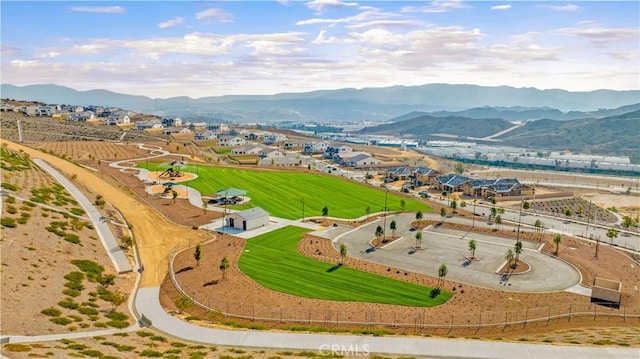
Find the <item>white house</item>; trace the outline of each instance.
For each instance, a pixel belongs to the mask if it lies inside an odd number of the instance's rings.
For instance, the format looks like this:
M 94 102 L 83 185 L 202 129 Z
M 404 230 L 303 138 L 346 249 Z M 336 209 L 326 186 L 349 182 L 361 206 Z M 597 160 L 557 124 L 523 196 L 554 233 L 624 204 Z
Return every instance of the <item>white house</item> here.
M 192 131 L 185 127 L 171 127 L 163 129 L 162 133 L 163 135 L 180 134 L 187 134 L 192 132 Z
M 182 121 L 180 118 L 176 117 L 177 118 L 169 119 L 163 119 L 162 122 L 163 126 L 166 127 L 178 127 L 182 126 Z
M 85 111 L 81 113 L 75 113 L 69 114 L 69 121 L 81 122 L 85 122 L 96 118 L 95 114 L 91 111 Z
M 257 146 L 251 145 L 245 145 L 247 146 L 243 146 L 235 148 L 231 150 L 231 154 L 236 155 L 258 155 L 262 150 L 263 152 L 263 148 Z
M 192 131 L 201 130 L 205 129 L 207 127 L 207 123 L 205 122 L 194 122 L 189 124 L 188 128 L 192 130 Z
M 29 116 L 50 116 L 54 113 L 53 108 L 46 106 L 31 105 L 26 107 L 26 115 Z
M 263 209 L 259 207 L 255 207 L 244 211 L 228 214 L 225 220 L 225 225 L 236 229 L 245 230 L 252 230 L 261 227 L 266 226 L 269 222 L 269 214 Z
M 321 141 L 319 142 L 309 142 L 305 144 L 303 149 L 303 153 L 323 153 L 329 145 L 329 143 L 327 142 Z
M 210 130 L 206 130 L 201 132 L 196 132 L 194 135 L 194 140 L 212 140 L 217 139 L 219 134 L 215 131 Z
M 382 164 L 382 161 L 377 159 L 366 153 L 361 153 L 354 156 L 348 158 L 344 161 L 344 165 L 351 167 L 356 167 L 373 166 Z
M 143 121 L 139 121 L 135 123 L 135 129 L 137 130 L 154 129 L 158 129 L 163 127 L 161 121 L 157 119 L 151 119 L 153 120 Z
M 276 158 L 285 157 L 286 155 L 283 151 L 276 148 L 268 148 L 261 150 L 259 153 L 260 158 Z
M 270 134 L 266 134 L 263 138 L 263 143 L 266 144 L 270 144 L 282 142 L 287 140 L 287 138 L 285 135 L 278 133 L 268 133 Z
M 219 146 L 228 147 L 233 147 L 242 146 L 246 145 L 246 140 L 243 138 L 238 136 L 224 135 L 225 136 L 221 136 L 220 135 L 218 144 Z
M 119 112 L 114 112 L 109 115 L 106 122 L 107 125 L 112 125 L 129 124 L 130 122 L 130 118 L 128 115 L 126 111 L 117 111 Z

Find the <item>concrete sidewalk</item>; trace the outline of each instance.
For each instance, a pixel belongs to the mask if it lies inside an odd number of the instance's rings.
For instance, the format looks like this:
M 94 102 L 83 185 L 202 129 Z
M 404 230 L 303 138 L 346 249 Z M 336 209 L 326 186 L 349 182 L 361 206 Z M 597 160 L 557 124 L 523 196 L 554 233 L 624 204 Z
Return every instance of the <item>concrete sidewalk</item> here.
M 546 345 L 519 343 L 507 343 L 495 341 L 437 339 L 416 337 L 379 337 L 355 335 L 315 334 L 303 334 L 261 331 L 231 330 L 204 328 L 185 322 L 166 313 L 159 303 L 159 287 L 148 287 L 139 289 L 135 305 L 149 322 L 152 328 L 174 337 L 205 344 L 276 349 L 310 350 L 322 354 L 332 353 L 356 356 L 360 355 L 365 356 L 373 353 L 399 355 L 420 355 L 437 357 L 496 358 L 517 358 L 521 359 L 554 358 L 606 359 L 611 358 L 638 358 L 640 350 L 635 348 L 590 347 Z

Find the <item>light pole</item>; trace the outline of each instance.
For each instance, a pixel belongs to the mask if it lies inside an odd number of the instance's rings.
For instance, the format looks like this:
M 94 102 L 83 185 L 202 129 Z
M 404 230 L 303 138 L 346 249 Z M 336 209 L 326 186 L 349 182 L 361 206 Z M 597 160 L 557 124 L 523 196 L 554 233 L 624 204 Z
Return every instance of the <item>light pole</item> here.
M 304 199 L 301 199 L 302 209 L 302 222 L 304 222 L 304 216 L 305 218 L 304 211 Z
M 521 241 L 520 240 L 520 229 L 521 223 L 522 205 L 523 203 L 521 199 L 521 202 L 519 210 L 518 230 L 517 235 L 517 242 Z
M 472 224 L 472 228 L 476 227 L 475 226 L 475 219 L 476 213 L 475 208 L 477 200 L 477 194 L 476 192 L 473 204 L 473 211 Z
M 385 241 L 386 237 L 386 221 L 387 203 L 387 198 L 389 190 L 387 186 L 386 188 L 385 193 L 385 194 L 384 214 L 383 215 L 383 242 Z

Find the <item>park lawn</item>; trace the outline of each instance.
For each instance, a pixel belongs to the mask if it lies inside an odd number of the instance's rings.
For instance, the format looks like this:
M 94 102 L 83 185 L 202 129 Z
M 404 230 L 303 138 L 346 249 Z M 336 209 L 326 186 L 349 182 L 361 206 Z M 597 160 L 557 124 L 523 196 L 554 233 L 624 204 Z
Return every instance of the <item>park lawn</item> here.
M 291 219 L 301 218 L 303 209 L 302 200 L 304 200 L 304 217 L 322 216 L 322 207 L 328 206 L 328 216 L 349 219 L 365 216 L 367 207 L 374 213 L 383 211 L 385 200 L 385 191 L 381 188 L 377 188 L 349 181 L 342 178 L 312 173 L 276 171 L 259 171 L 213 166 L 193 165 L 189 164 L 181 170 L 198 174 L 197 179 L 184 183 L 197 190 L 204 196 L 211 196 L 221 189 L 232 187 L 246 190 L 251 201 L 246 205 L 230 207 L 234 209 L 245 209 L 258 206 L 263 208 L 273 216 Z M 402 211 L 401 200 L 405 203 L 404 210 L 429 212 L 431 208 L 419 200 L 399 196 L 389 192 L 387 200 L 388 211 Z M 168 164 L 138 163 L 141 167 L 156 171 L 168 169 Z
M 381 276 L 343 266 L 338 266 L 308 258 L 297 251 L 297 244 L 308 230 L 301 228 L 290 226 L 254 238 L 248 239 L 243 253 L 238 263 L 240 270 L 262 285 L 273 290 L 303 297 L 328 300 L 366 302 L 419 307 L 428 307 L 443 304 L 451 297 L 451 293 L 443 291 L 434 298 L 430 298 L 431 288 L 426 287 Z

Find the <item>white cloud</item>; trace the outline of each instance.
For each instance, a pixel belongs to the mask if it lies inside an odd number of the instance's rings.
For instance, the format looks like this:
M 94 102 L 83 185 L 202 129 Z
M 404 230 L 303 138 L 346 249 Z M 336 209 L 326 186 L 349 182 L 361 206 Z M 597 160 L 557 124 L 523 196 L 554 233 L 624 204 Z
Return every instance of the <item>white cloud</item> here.
M 176 17 L 176 18 L 165 21 L 158 24 L 158 27 L 162 29 L 167 28 L 168 28 L 180 25 L 184 23 L 184 18 L 182 17 Z
M 510 4 L 506 4 L 504 5 L 499 5 L 493 6 L 489 9 L 494 10 L 506 10 L 511 9 L 512 6 Z
M 375 20 L 367 22 L 357 23 L 359 24 L 346 25 L 345 27 L 349 29 L 356 29 L 368 27 L 381 27 L 388 28 L 393 27 L 402 28 L 417 27 L 424 26 L 424 22 L 416 20 L 408 20 Z
M 411 12 L 434 13 L 443 13 L 459 9 L 467 8 L 470 7 L 466 5 L 460 0 L 438 0 L 432 2 L 427 6 L 418 7 L 414 6 L 408 6 L 401 9 L 402 12 Z
M 103 7 L 87 6 L 78 6 L 74 7 L 70 7 L 72 11 L 81 12 L 104 13 L 112 13 L 110 14 L 124 13 L 125 11 L 124 7 L 118 6 L 107 6 Z
M 567 36 L 574 36 L 586 38 L 592 42 L 598 44 L 609 44 L 614 42 L 629 41 L 633 41 L 637 42 L 640 35 L 640 29 L 636 28 L 614 28 L 592 27 L 587 28 L 563 28 L 556 31 Z
M 638 50 L 632 50 L 630 51 L 622 51 L 612 52 L 608 53 L 608 55 L 614 58 L 621 60 L 631 61 L 635 61 L 637 62 L 640 58 L 640 54 Z
M 344 2 L 340 0 L 313 0 L 304 4 L 309 8 L 315 11 L 316 13 L 321 14 L 329 10 L 337 8 L 352 7 L 356 7 L 359 5 L 355 2 Z
M 196 14 L 196 19 L 204 19 L 211 18 L 221 22 L 229 22 L 233 21 L 233 16 L 222 9 L 218 8 L 210 8 Z
M 583 10 L 583 7 L 577 5 L 571 4 L 568 4 L 564 5 L 540 5 L 540 8 L 541 7 L 556 11 L 579 11 Z
M 295 25 L 305 25 L 328 24 L 349 23 L 347 24 L 362 23 L 370 21 L 388 19 L 400 16 L 394 13 L 382 12 L 377 8 L 367 6 L 359 7 L 360 12 L 356 15 L 342 18 L 326 19 L 328 18 L 316 18 L 298 21 Z
M 17 48 L 13 46 L 4 43 L 0 43 L 0 54 L 2 54 L 2 56 L 7 56 L 12 55 L 17 52 Z

